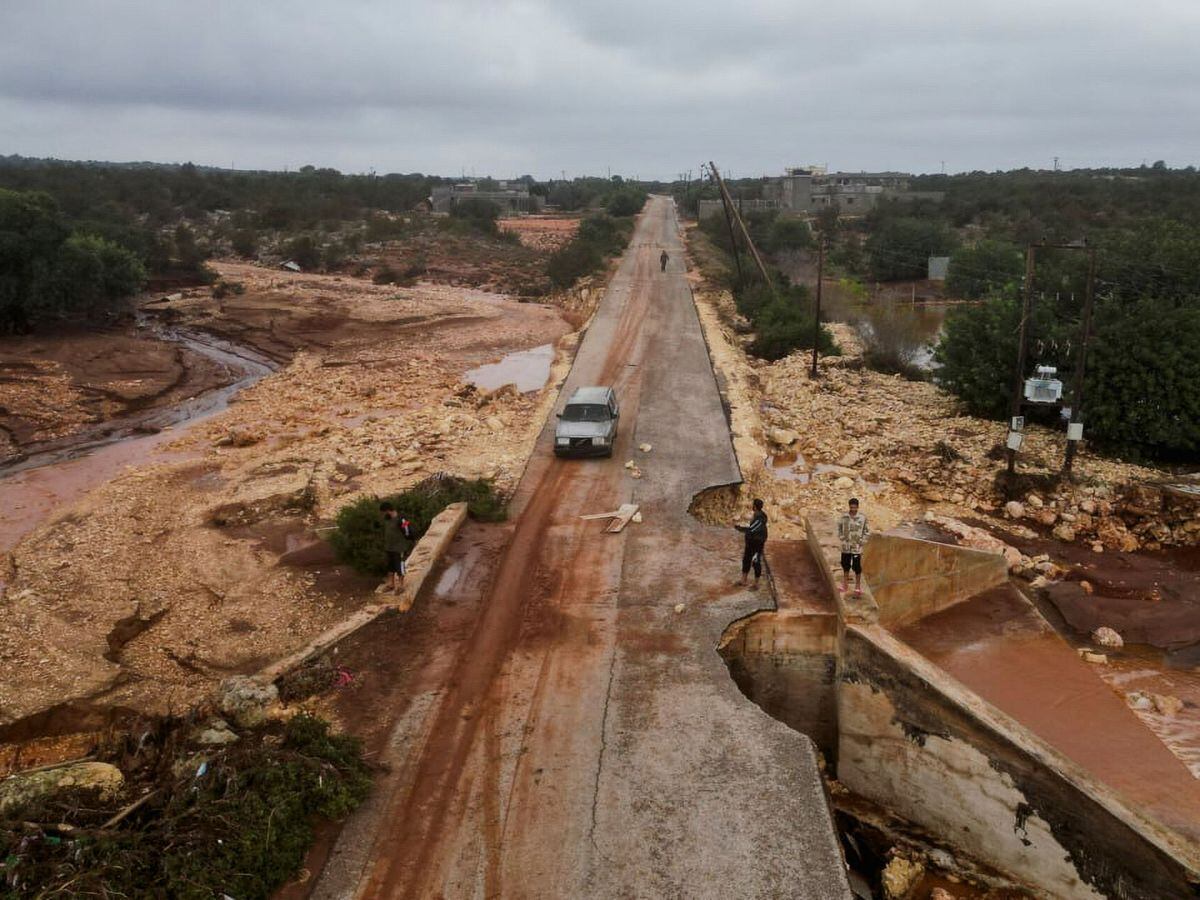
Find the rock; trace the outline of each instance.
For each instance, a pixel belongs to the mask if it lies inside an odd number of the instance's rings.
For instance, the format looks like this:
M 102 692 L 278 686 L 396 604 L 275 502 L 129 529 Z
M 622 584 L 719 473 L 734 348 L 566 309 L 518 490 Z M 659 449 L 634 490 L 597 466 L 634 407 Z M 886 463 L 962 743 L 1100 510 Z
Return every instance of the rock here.
M 1154 707 L 1158 713 L 1165 716 L 1172 717 L 1176 716 L 1183 708 L 1183 702 L 1177 697 L 1171 695 L 1153 694 L 1151 696 Z
M 684 612 L 685 608 L 685 604 L 679 603 L 674 606 L 674 611 L 676 614 L 680 614 Z
M 649 453 L 652 449 L 652 445 L 649 443 L 641 443 L 639 446 L 639 450 L 644 453 Z
M 1074 528 L 1069 525 L 1064 523 L 1059 525 L 1053 529 L 1052 534 L 1058 540 L 1068 543 L 1074 542 L 1076 536 Z
M 635 468 L 636 464 L 633 459 L 629 459 L 624 465 L 624 468 L 631 469 Z
M 214 446 L 222 447 L 229 446 L 240 448 L 251 446 L 260 442 L 263 438 L 263 433 L 247 429 L 233 428 L 214 442 Z
M 1079 583 L 1081 588 L 1085 593 L 1090 594 L 1094 594 L 1094 589 L 1090 582 L 1086 580 L 1081 580 Z
M 854 481 L 849 477 L 844 475 L 837 478 L 834 482 L 834 486 L 843 490 L 852 488 L 854 485 Z
M 1135 691 L 1129 693 L 1126 697 L 1127 702 L 1132 709 L 1139 710 L 1148 710 L 1154 707 L 1154 703 L 1150 697 L 1144 693 L 1139 691 Z
M 1049 527 L 1055 525 L 1058 519 L 1058 515 L 1054 510 L 1048 509 L 1042 509 L 1037 512 L 1034 517 L 1042 526 Z
M 252 728 L 262 724 L 268 717 L 267 710 L 278 701 L 278 691 L 274 684 L 266 683 L 249 676 L 238 675 L 228 678 L 221 682 L 218 700 L 219 709 L 239 726 L 245 728 Z
M 1123 647 L 1123 638 L 1113 629 L 1106 626 L 1101 626 L 1093 631 L 1091 637 L 1094 642 L 1104 647 L 1112 649 L 1119 649 Z
M 1019 519 L 1023 518 L 1025 511 L 1024 505 L 1018 501 L 1013 500 L 1006 503 L 1004 507 L 1005 513 L 1010 519 Z
M 851 450 L 844 455 L 838 460 L 837 465 L 848 468 L 854 468 L 861 462 L 862 458 L 861 453 L 855 450 Z
M 799 434 L 793 430 L 780 428 L 772 428 L 768 435 L 768 439 L 773 443 L 779 446 L 784 447 L 790 446 L 799 439 Z
M 955 896 L 945 889 L 940 887 L 934 887 L 929 895 L 929 900 L 955 900 Z
M 888 900 L 905 900 L 924 875 L 924 866 L 919 862 L 897 855 L 890 860 L 881 875 L 884 897 Z
M 639 524 L 643 522 L 643 517 L 641 511 L 635 513 L 631 518 L 632 522 Z
M 1026 503 L 1031 507 L 1035 509 L 1042 509 L 1044 506 L 1044 502 L 1040 496 L 1034 493 L 1030 493 L 1026 498 Z
M 95 795 L 99 800 L 108 801 L 117 796 L 124 784 L 124 776 L 118 768 L 107 763 L 97 762 L 84 762 L 56 768 L 12 776 L 0 782 L 0 817 L 6 817 L 31 803 L 41 801 L 66 791 L 83 791 Z
M 1104 552 L 1104 547 L 1102 543 L 1097 542 L 1092 544 L 1092 551 L 1099 554 Z
M 1084 513 L 1090 515 L 1094 515 L 1097 510 L 1096 502 L 1090 499 L 1084 499 L 1079 505 L 1080 510 Z
M 1086 662 L 1096 664 L 1107 664 L 1108 660 L 1106 655 L 1085 649 L 1081 649 L 1079 652 L 1081 658 Z
M 205 746 L 218 746 L 230 744 L 239 740 L 239 736 L 233 731 L 225 720 L 218 718 L 213 718 L 198 729 L 194 730 L 192 736 L 193 742 Z

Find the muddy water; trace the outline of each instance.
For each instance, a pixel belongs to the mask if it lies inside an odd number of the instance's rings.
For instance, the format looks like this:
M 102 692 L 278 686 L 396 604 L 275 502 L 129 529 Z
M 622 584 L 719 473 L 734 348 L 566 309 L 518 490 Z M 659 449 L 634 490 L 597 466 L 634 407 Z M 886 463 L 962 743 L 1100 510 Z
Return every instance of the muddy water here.
M 465 373 L 465 379 L 484 390 L 493 390 L 507 384 L 514 384 L 517 390 L 522 393 L 539 390 L 548 382 L 554 357 L 554 348 L 552 344 L 546 344 L 531 349 L 508 354 L 499 361 L 472 369 Z
M 75 438 L 36 451 L 0 470 L 0 554 L 8 553 L 26 536 L 56 511 L 71 504 L 96 487 L 113 478 L 129 466 L 187 458 L 163 449 L 165 444 L 179 437 L 187 428 L 225 409 L 234 394 L 272 372 L 275 366 L 255 352 L 204 334 L 148 325 L 156 338 L 177 342 L 225 367 L 233 379 L 228 385 L 199 394 L 180 403 L 102 425 Z M 0 596 L 5 582 L 0 578 Z

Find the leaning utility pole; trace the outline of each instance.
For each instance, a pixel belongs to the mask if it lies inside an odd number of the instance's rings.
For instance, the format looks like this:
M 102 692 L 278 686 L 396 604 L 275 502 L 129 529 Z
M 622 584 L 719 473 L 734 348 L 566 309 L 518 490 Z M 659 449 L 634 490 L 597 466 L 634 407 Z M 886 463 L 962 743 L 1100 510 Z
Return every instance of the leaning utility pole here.
M 819 241 L 816 285 L 814 326 L 811 370 L 810 377 L 815 380 L 818 376 L 818 358 L 821 328 L 820 321 L 821 313 L 823 266 L 825 251 L 825 242 L 823 234 Z
M 1025 277 L 1021 317 L 1019 323 L 1018 354 L 1013 393 L 1010 412 L 1009 435 L 1007 450 L 1007 471 L 1011 476 L 1015 471 L 1016 449 L 1012 444 L 1013 424 L 1021 414 L 1027 346 L 1027 322 L 1031 310 L 1035 259 L 1035 246 L 1029 245 L 1027 249 Z
M 721 200 L 728 231 L 737 274 L 737 283 L 739 290 L 745 283 L 737 237 L 734 230 L 730 204 L 726 202 L 725 193 L 721 192 Z M 717 179 L 714 168 L 713 173 L 715 183 Z
M 710 161 L 709 166 L 723 199 L 727 212 L 731 212 L 741 231 L 750 252 L 764 281 L 770 290 L 774 293 L 774 284 L 763 261 L 758 252 L 739 213 L 735 207 L 727 188 L 714 163 Z
M 1096 249 L 1087 247 L 1089 259 L 1084 305 L 1081 324 L 1079 360 L 1073 376 L 1070 415 L 1068 420 L 1067 443 L 1063 469 L 1064 474 L 1070 475 L 1077 446 L 1082 436 L 1082 410 L 1087 347 L 1090 334 L 1094 295 L 1094 286 L 1096 267 Z

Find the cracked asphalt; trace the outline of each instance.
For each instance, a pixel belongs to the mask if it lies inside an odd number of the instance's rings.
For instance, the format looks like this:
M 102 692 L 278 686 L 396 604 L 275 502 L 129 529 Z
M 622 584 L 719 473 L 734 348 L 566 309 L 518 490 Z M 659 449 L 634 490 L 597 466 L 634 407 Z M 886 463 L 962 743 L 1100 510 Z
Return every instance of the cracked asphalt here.
M 552 453 L 553 419 L 541 437 L 504 526 L 468 524 L 451 549 L 441 577 L 411 613 L 366 630 L 343 648 L 343 659 L 361 671 L 367 688 L 340 701 L 341 718 L 360 727 L 385 770 L 373 798 L 337 832 L 325 832 L 309 864 L 322 873 L 285 897 L 798 897 L 842 900 L 851 896 L 811 741 L 764 714 L 738 692 L 715 648 L 726 626 L 771 601 L 735 586 L 740 547 L 736 531 L 699 524 L 686 512 L 691 496 L 707 487 L 741 481 L 725 416 L 683 267 L 684 255 L 672 201 L 651 197 L 562 389 L 591 384 L 615 384 L 622 407 L 620 444 L 611 460 L 557 460 Z M 632 501 L 640 504 L 645 520 L 616 535 L 603 533 L 604 523 L 578 518 Z M 636 457 L 644 477 L 632 479 L 623 463 Z M 660 273 L 658 257 L 664 247 L 672 257 L 666 273 Z

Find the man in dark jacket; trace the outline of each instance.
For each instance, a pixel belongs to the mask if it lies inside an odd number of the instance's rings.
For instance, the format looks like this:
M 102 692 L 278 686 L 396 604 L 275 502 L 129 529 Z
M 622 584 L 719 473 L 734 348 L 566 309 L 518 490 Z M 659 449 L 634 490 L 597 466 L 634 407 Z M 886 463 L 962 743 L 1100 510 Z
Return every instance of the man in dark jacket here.
M 752 589 L 757 589 L 763 566 L 763 554 L 768 534 L 768 520 L 763 508 L 765 503 L 757 497 L 753 502 L 753 512 L 750 522 L 745 525 L 735 525 L 736 529 L 744 533 L 745 542 L 742 563 L 741 584 L 746 585 L 749 571 L 753 566 L 755 579 Z
M 387 587 L 394 593 L 399 593 L 403 587 L 403 583 L 406 572 L 406 559 L 413 546 L 413 531 L 410 521 L 400 515 L 391 502 L 385 501 L 380 504 L 380 509 L 383 519 L 383 529 L 384 549 L 387 561 L 388 576 Z
M 667 265 L 669 261 L 669 256 L 667 252 L 663 250 L 660 256 L 660 270 L 665 272 Z

